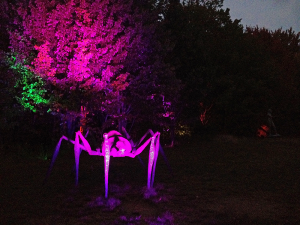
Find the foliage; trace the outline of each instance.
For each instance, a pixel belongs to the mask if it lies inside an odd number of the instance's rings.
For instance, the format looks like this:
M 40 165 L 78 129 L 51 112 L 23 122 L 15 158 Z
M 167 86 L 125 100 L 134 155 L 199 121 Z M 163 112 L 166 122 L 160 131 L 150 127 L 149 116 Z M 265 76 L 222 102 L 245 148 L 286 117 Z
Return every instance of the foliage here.
M 9 27 L 10 55 L 16 57 L 11 65 L 9 80 L 19 79 L 18 83 L 22 96 L 20 100 L 29 107 L 39 108 L 39 98 L 47 99 L 53 112 L 72 118 L 81 117 L 90 126 L 105 129 L 135 125 L 137 130 L 144 132 L 150 127 L 160 130 L 167 130 L 173 135 L 181 133 L 182 128 L 190 133 L 212 131 L 250 135 L 254 134 L 258 127 L 265 122 L 268 108 L 272 108 L 276 117 L 275 122 L 281 134 L 293 133 L 300 128 L 299 77 L 300 73 L 299 36 L 291 29 L 284 31 L 280 29 L 273 31 L 257 27 L 242 27 L 239 20 L 231 20 L 230 10 L 222 8 L 223 0 L 164 1 L 120 0 L 96 0 L 44 1 L 40 0 L 20 1 L 16 10 L 10 10 L 14 6 L 6 0 L 1 3 L 2 16 L 0 23 L 1 34 L 8 23 Z M 0 42 L 1 49 L 7 51 L 6 34 Z M 28 94 L 36 94 L 37 98 L 28 98 Z M 39 87 L 31 93 L 32 87 Z M 81 112 L 82 106 L 85 112 Z
M 159 12 L 151 2 L 147 3 L 142 1 L 82 1 L 74 0 L 63 2 L 55 0 L 51 1 L 33 0 L 27 4 L 23 2 L 17 9 L 19 17 L 18 28 L 11 29 L 10 36 L 11 52 L 16 55 L 16 63 L 25 61 L 32 62 L 26 66 L 31 72 L 39 76 L 47 83 L 48 93 L 51 97 L 51 111 L 60 113 L 64 111 L 71 112 L 76 116 L 83 116 L 81 111 L 82 105 L 89 114 L 90 119 L 99 112 L 103 113 L 106 121 L 111 120 L 120 122 L 137 118 L 144 120 L 150 112 L 152 119 L 157 113 L 156 106 L 146 101 L 147 97 L 152 94 L 163 94 L 171 101 L 172 94 L 177 92 L 176 80 L 164 60 L 169 45 L 164 46 L 163 40 L 157 40 L 164 35 L 156 33 L 163 31 L 159 27 Z
M 224 11 L 221 7 L 223 1 L 189 1 L 182 4 L 176 3 L 169 6 L 165 16 L 167 23 L 167 28 L 172 31 L 172 37 L 176 42 L 173 53 L 169 56 L 169 60 L 176 69 L 176 75 L 182 81 L 185 86 L 181 93 L 180 106 L 182 110 L 181 123 L 189 124 L 189 126 L 194 126 L 195 122 L 200 120 L 201 105 L 209 107 L 215 103 L 218 96 L 214 93 L 215 87 L 213 83 L 218 76 L 223 76 L 228 72 L 226 67 L 228 63 L 228 55 L 232 55 L 233 40 L 241 38 L 242 32 L 242 28 L 238 20 L 233 21 L 230 19 L 229 10 Z
M 253 28 L 247 27 L 245 34 L 247 38 L 252 40 L 254 45 L 259 46 L 261 55 L 265 56 L 264 65 L 260 66 L 264 70 L 260 75 L 260 82 L 264 80 L 266 81 L 265 86 L 268 90 L 269 101 L 266 102 L 264 110 L 267 111 L 267 107 L 274 109 L 276 114 L 275 123 L 281 128 L 283 133 L 290 134 L 295 133 L 299 129 L 298 116 L 300 111 L 299 104 L 300 93 L 299 92 L 299 77 L 300 71 L 299 67 L 300 59 L 299 61 L 300 43 L 300 33 L 296 34 L 292 29 L 293 28 L 284 31 L 280 29 L 273 31 L 257 27 Z
M 20 63 L 15 63 L 16 59 L 16 58 L 12 56 L 11 59 L 8 59 L 9 64 L 9 68 L 11 69 L 20 76 L 18 80 L 16 81 L 15 88 L 23 90 L 21 92 L 21 97 L 16 96 L 17 101 L 25 108 L 23 109 L 28 109 L 34 112 L 37 112 L 38 108 L 42 111 L 42 106 L 48 104 L 49 100 L 45 98 L 45 93 L 47 92 L 45 89 L 43 80 L 38 76 L 37 76 L 25 66 L 24 66 Z
M 101 91 L 108 93 L 114 92 L 114 95 L 118 95 L 118 91 L 122 91 L 126 86 L 126 82 L 121 77 L 127 77 L 128 74 L 122 70 L 122 62 L 127 55 L 127 51 L 125 47 L 126 43 L 130 41 L 131 35 L 130 29 L 125 29 L 124 24 L 130 5 L 125 9 L 116 4 L 111 4 L 107 1 L 96 1 L 92 3 L 71 1 L 61 4 L 57 1 L 46 2 L 38 0 L 29 2 L 28 9 L 24 4 L 18 8 L 18 12 L 22 20 L 22 29 L 24 29 L 21 37 L 32 43 L 31 48 L 22 50 L 20 44 L 13 42 L 16 38 L 14 36 L 17 32 L 11 34 L 11 43 L 13 52 L 19 49 L 20 54 L 19 58 L 28 56 L 30 52 L 36 51 L 37 55 L 32 62 L 29 69 L 51 84 L 57 103 L 53 105 L 57 110 L 61 107 L 69 107 L 71 111 L 79 112 L 82 105 L 87 106 L 88 100 L 86 95 L 90 96 Z M 123 86 L 116 90 L 114 89 L 115 81 L 119 79 L 123 81 Z M 61 101 L 61 97 L 67 98 L 70 97 L 74 98 L 69 100 L 69 104 L 65 101 Z
M 263 28 L 247 28 L 243 30 L 239 20 L 231 21 L 229 8 L 225 10 L 221 8 L 223 1 L 186 1 L 182 4 L 175 1 L 166 8 L 165 15 L 167 27 L 172 33 L 172 37 L 176 44 L 173 52 L 169 57 L 169 61 L 176 69 L 176 75 L 183 83 L 185 87 L 181 92 L 180 105 L 182 112 L 179 119 L 181 124 L 186 124 L 198 131 L 202 130 L 207 131 L 208 126 L 216 131 L 248 135 L 254 134 L 257 128 L 265 121 L 268 108 L 273 108 L 279 116 L 278 123 L 286 132 L 291 132 L 299 113 L 299 68 L 295 65 L 299 65 L 299 36 L 292 29 L 285 31 L 280 30 L 270 31 Z M 198 123 L 199 119 L 205 123 Z

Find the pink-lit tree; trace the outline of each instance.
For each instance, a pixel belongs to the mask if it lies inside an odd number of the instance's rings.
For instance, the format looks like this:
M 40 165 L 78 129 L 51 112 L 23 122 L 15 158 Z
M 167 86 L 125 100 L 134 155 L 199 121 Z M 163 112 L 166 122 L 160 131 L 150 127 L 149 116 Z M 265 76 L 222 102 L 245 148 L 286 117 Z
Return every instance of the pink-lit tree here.
M 58 3 L 58 1 L 49 1 L 37 0 L 29 2 L 29 8 L 22 6 L 18 8 L 18 12 L 22 19 L 22 25 L 24 29 L 22 36 L 28 38 L 31 42 L 35 42 L 34 49 L 37 53 L 36 58 L 31 62 L 30 68 L 33 72 L 51 84 L 56 93 L 57 101 L 54 106 L 58 108 L 62 106 L 59 98 L 77 93 L 77 103 L 65 104 L 71 110 L 78 111 L 82 105 L 87 107 L 88 101 L 84 96 L 102 92 L 107 93 L 117 98 L 120 91 L 124 90 L 127 84 L 126 79 L 129 74 L 123 71 L 123 62 L 127 54 L 126 46 L 129 44 L 132 34 L 129 28 L 124 26 L 125 21 L 132 5 L 128 2 L 120 7 L 120 4 L 113 4 L 108 1 L 94 1 L 92 4 L 85 1 L 69 1 L 63 4 Z M 115 82 L 121 83 L 119 87 L 115 88 Z
M 169 80 L 175 81 L 171 71 L 164 62 L 166 51 L 170 46 L 157 39 L 162 37 L 157 35 L 159 20 L 159 16 L 150 3 L 143 1 L 126 0 L 122 1 L 116 0 L 83 0 L 57 1 L 31 0 L 28 5 L 22 4 L 17 9 L 20 19 L 16 24 L 21 24 L 20 28 L 10 32 L 11 51 L 17 57 L 16 62 L 22 62 L 26 59 L 28 69 L 48 83 L 48 94 L 51 98 L 52 111 L 57 111 L 65 109 L 76 114 L 84 115 L 81 110 L 90 111 L 101 110 L 108 116 L 123 121 L 128 113 L 135 109 L 135 115 L 142 114 L 141 107 L 150 94 L 163 94 L 169 98 L 176 91 L 176 85 Z M 130 84 L 128 91 L 124 92 Z M 149 107 L 145 110 L 149 113 Z

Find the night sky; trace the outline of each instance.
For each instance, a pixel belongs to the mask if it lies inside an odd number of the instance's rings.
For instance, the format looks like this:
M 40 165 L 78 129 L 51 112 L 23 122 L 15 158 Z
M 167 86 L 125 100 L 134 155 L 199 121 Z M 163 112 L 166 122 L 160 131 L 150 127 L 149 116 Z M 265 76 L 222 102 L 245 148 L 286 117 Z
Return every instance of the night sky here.
M 232 19 L 242 19 L 241 23 L 244 27 L 246 26 L 253 26 L 264 27 L 271 30 L 275 30 L 281 28 L 284 30 L 289 29 L 291 26 L 295 32 L 300 32 L 300 0 L 224 0 L 224 8 L 230 8 L 230 14 Z

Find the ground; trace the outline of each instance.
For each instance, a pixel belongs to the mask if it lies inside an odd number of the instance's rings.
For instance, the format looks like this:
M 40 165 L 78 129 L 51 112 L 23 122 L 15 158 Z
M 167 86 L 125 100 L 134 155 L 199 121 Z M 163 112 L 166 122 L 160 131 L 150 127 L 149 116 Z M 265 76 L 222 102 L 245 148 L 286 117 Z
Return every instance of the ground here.
M 256 138 L 243 138 L 223 135 L 211 138 L 195 137 L 184 142 L 172 148 L 164 148 L 167 157 L 171 165 L 171 172 L 160 154 L 158 159 L 154 188 L 151 192 L 146 192 L 147 172 L 137 159 L 125 158 L 112 158 L 110 167 L 109 188 L 109 200 L 104 199 L 104 184 L 103 157 L 98 157 L 82 154 L 80 165 L 79 186 L 75 188 L 72 170 L 74 159 L 71 145 L 64 143 L 48 182 L 43 185 L 43 181 L 51 160 L 45 160 L 55 146 L 40 147 L 49 150 L 39 153 L 35 150 L 30 150 L 26 143 L 7 146 L 3 145 L 0 155 L 0 218 L 1 224 L 27 224 L 31 225 L 66 224 L 180 224 L 234 225 L 239 224 L 284 225 L 300 224 L 300 142 L 299 138 L 288 138 L 284 137 L 260 139 Z M 148 153 L 145 149 L 141 156 L 143 160 L 147 162 Z

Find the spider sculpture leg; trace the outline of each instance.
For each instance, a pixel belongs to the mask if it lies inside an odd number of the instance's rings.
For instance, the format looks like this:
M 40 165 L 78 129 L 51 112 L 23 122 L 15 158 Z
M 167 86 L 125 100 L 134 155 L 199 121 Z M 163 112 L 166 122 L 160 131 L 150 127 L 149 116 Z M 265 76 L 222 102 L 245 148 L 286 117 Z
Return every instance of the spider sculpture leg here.
M 132 140 L 130 136 L 124 127 L 122 127 L 122 131 L 125 135 L 125 137 L 129 140 L 134 150 L 135 146 L 139 146 L 141 144 L 148 134 L 152 136 L 154 136 L 154 132 L 150 129 L 148 130 L 140 140 L 140 141 L 135 144 Z M 159 145 L 159 152 L 162 155 L 171 175 L 173 176 L 173 172 L 169 162 L 167 158 L 161 145 L 160 143 Z M 143 166 L 145 167 L 145 165 L 141 158 L 138 155 L 138 158 Z M 155 171 L 154 172 L 155 174 Z
M 159 141 L 160 133 L 158 132 L 156 132 L 152 137 L 147 140 L 134 152 L 134 156 L 136 156 L 140 154 L 147 146 L 150 142 L 150 147 L 148 165 L 148 172 L 147 187 L 149 188 L 153 187 L 154 178 L 155 174 L 155 170 L 156 162 L 158 156 L 159 146 Z
M 101 155 L 104 156 L 104 163 L 105 183 L 105 198 L 109 197 L 108 196 L 108 182 L 109 170 L 110 158 L 111 156 L 116 157 L 123 157 L 128 156 L 133 158 L 135 156 L 131 152 L 132 149 L 130 144 L 128 140 L 122 137 L 122 136 L 119 132 L 115 131 L 110 131 L 109 133 L 105 133 L 103 136 L 104 138 L 104 142 L 102 146 L 102 151 Z
M 173 177 L 173 172 L 169 162 L 160 143 L 158 143 L 158 145 L 159 151 L 157 152 L 160 152 L 164 159 L 164 160 L 168 167 L 170 173 Z M 152 135 L 153 137 L 154 133 L 151 129 L 149 129 L 146 134 L 148 133 Z M 155 172 L 155 166 L 154 168 L 154 174 Z
M 159 145 L 159 133 L 156 133 L 155 136 L 151 137 L 151 141 L 149 153 L 148 170 L 148 174 L 147 185 L 148 189 L 153 187 L 155 172 L 156 163 L 158 155 Z M 156 145 L 155 143 L 156 141 Z
M 161 146 L 159 141 L 160 139 L 160 133 L 158 133 L 156 137 L 155 153 L 153 165 L 152 175 L 151 182 L 151 187 L 153 187 L 155 174 L 156 164 L 158 156 L 160 149 Z
M 82 150 L 86 151 L 89 155 L 99 155 L 99 152 L 95 151 L 92 151 L 90 146 L 88 142 L 85 138 L 80 131 L 79 131 L 75 133 L 74 151 L 75 159 L 75 167 L 76 171 L 75 182 L 76 186 L 78 185 L 79 167 L 79 161 L 80 155 Z M 81 140 L 82 144 L 80 142 Z
M 104 149 L 103 148 L 102 153 L 103 151 L 104 150 L 105 155 L 104 156 L 104 164 L 105 170 L 104 168 L 105 176 L 105 198 L 109 197 L 108 196 L 108 177 L 109 171 L 110 155 L 110 149 L 108 143 L 108 134 L 104 134 Z
M 79 138 L 78 131 L 75 136 L 74 150 L 75 162 L 75 183 L 76 187 L 78 185 L 79 169 L 79 162 L 81 151 L 80 147 Z
M 55 148 L 54 153 L 52 157 L 50 165 L 45 178 L 43 183 L 45 184 L 47 182 L 48 178 L 49 177 L 51 172 L 53 168 L 53 166 L 59 152 L 62 140 L 72 141 L 67 138 L 68 137 L 62 136 L 59 141 Z
M 75 133 L 75 141 L 71 140 L 64 136 L 61 137 L 57 145 L 56 146 L 50 165 L 45 179 L 44 183 L 46 182 L 53 168 L 53 166 L 59 152 L 62 140 L 66 140 L 74 144 L 75 167 L 75 183 L 76 187 L 78 185 L 79 165 L 79 160 L 82 149 L 83 150 L 87 151 L 90 155 L 99 155 L 99 152 L 92 151 L 89 144 L 85 138 L 83 136 L 80 131 L 79 131 Z M 81 139 L 82 145 L 80 142 Z
M 152 172 L 154 159 L 156 154 L 155 153 L 154 146 L 155 138 L 153 137 L 151 137 L 151 141 L 149 153 L 148 170 L 148 174 L 147 185 L 148 189 L 152 186 L 151 183 L 151 174 Z

